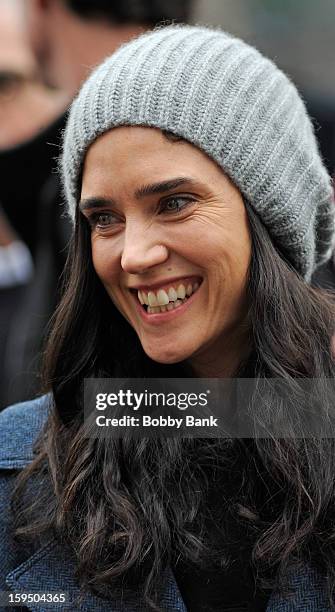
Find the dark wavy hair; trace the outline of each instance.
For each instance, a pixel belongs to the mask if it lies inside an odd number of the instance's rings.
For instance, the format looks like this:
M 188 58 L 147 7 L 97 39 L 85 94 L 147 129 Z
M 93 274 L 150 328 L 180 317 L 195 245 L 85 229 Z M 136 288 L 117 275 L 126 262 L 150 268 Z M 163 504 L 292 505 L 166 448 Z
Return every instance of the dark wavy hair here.
M 74 550 L 78 562 L 77 577 L 83 587 L 105 597 L 116 585 L 140 586 L 148 606 L 159 611 L 157 586 L 164 571 L 177 558 L 201 566 L 210 562 L 229 563 L 229 557 L 222 548 L 209 551 L 205 523 L 207 497 L 214 472 L 223 475 L 235 460 L 241 469 L 238 486 L 231 492 L 230 507 L 242 527 L 250 532 L 250 556 L 259 576 L 266 582 L 269 568 L 277 577 L 267 584 L 279 588 L 281 579 L 294 564 L 309 563 L 316 567 L 327 579 L 329 599 L 334 602 L 335 568 L 334 526 L 335 506 L 335 444 L 332 438 L 268 438 L 225 440 L 183 439 L 101 440 L 82 436 L 82 382 L 85 377 L 167 377 L 184 375 L 183 364 L 163 365 L 154 362 L 145 355 L 134 331 L 111 303 L 93 268 L 88 223 L 78 214 L 65 273 L 65 292 L 55 315 L 45 354 L 45 391 L 52 391 L 54 406 L 37 446 L 35 460 L 19 474 L 13 505 L 16 514 L 17 536 L 26 539 L 52 532 Z M 240 376 L 252 369 L 255 379 L 283 378 L 289 387 L 292 404 L 298 412 L 304 401 L 297 389 L 297 378 L 312 378 L 320 381 L 334 377 L 334 363 L 330 347 L 334 326 L 334 305 L 329 295 L 308 285 L 292 268 L 283 254 L 278 253 L 261 221 L 246 203 L 252 238 L 252 256 L 247 289 L 250 302 L 249 318 L 253 352 L 247 363 L 241 365 Z M 267 404 L 257 406 L 257 419 L 266 425 L 279 409 L 278 398 L 269 385 Z M 43 478 L 39 498 L 28 501 L 29 484 L 36 478 Z M 320 419 L 331 408 L 327 399 L 320 405 Z
M 129 0 L 65 0 L 68 7 L 80 17 L 86 19 L 101 19 L 112 23 L 121 24 L 132 22 L 140 24 L 154 26 L 160 22 L 187 22 L 190 16 L 191 6 L 191 0 L 140 0 L 136 2 Z

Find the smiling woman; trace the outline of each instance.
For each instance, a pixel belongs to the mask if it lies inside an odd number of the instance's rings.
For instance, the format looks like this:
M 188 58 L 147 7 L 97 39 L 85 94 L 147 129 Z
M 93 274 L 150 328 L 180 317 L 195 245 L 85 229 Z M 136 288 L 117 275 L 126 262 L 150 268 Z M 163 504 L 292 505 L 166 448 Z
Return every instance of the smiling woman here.
M 4 410 L 0 418 L 0 487 L 13 502 L 0 513 L 0 591 L 9 586 L 15 591 L 68 591 L 68 610 L 106 610 L 130 612 L 155 610 L 204 611 L 328 612 L 334 609 L 335 559 L 335 447 L 332 435 L 305 437 L 295 427 L 307 406 L 303 383 L 313 381 L 318 423 L 330 422 L 334 404 L 325 387 L 335 372 L 330 342 L 334 333 L 334 305 L 329 296 L 308 284 L 314 269 L 331 255 L 334 236 L 334 206 L 331 182 L 319 156 L 312 126 L 295 87 L 275 65 L 243 42 L 219 30 L 172 25 L 146 34 L 125 45 L 93 72 L 72 105 L 65 134 L 61 167 L 68 212 L 75 225 L 66 268 L 64 294 L 55 315 L 45 354 L 45 397 Z M 251 438 L 101 437 L 87 436 L 82 387 L 85 378 L 129 378 L 191 378 L 193 383 L 205 378 L 253 379 L 253 390 L 241 406 L 235 397 L 233 420 L 251 419 L 251 431 L 269 432 L 272 422 L 287 420 L 286 438 L 269 435 Z M 276 393 L 276 378 L 286 383 L 285 397 Z
M 89 149 L 84 163 L 80 207 L 91 228 L 92 257 L 95 270 L 115 305 L 134 329 L 146 354 L 158 363 L 176 363 L 188 359 L 198 375 L 230 376 L 250 348 L 248 326 L 243 325 L 247 312 L 247 280 L 251 254 L 251 238 L 246 211 L 241 194 L 219 167 L 200 150 L 185 141 L 172 142 L 160 130 L 143 127 L 119 127 L 103 135 Z

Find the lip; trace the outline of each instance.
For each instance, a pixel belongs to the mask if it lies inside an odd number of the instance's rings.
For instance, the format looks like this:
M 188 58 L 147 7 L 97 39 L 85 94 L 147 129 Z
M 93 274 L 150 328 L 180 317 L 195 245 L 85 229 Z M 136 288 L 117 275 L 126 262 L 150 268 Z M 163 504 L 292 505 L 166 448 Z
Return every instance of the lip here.
M 187 284 L 189 282 L 193 283 L 197 282 L 201 283 L 203 279 L 197 275 L 192 275 L 190 276 L 182 276 L 174 277 L 155 282 L 149 285 L 137 285 L 133 287 L 127 287 L 131 292 L 138 291 L 147 291 L 145 292 L 153 291 L 157 289 L 166 287 L 175 283 L 179 281 L 182 282 L 183 280 L 183 284 Z
M 201 288 L 202 282 L 197 291 L 190 296 L 185 303 L 180 306 L 176 309 L 169 311 L 153 314 L 148 314 L 139 302 L 136 296 L 132 292 L 132 297 L 135 303 L 135 306 L 141 317 L 144 322 L 155 326 L 159 325 L 163 323 L 171 321 L 178 316 L 183 314 L 190 306 L 193 302 Z

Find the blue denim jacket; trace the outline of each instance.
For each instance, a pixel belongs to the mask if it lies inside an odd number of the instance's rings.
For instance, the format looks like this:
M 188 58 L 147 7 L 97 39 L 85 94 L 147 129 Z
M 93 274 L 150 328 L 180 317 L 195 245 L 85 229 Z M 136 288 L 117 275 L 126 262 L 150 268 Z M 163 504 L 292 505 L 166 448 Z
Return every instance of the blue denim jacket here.
M 52 536 L 34 550 L 24 549 L 15 542 L 12 533 L 11 517 L 9 507 L 9 501 L 16 474 L 32 460 L 32 446 L 47 417 L 49 409 L 49 396 L 44 396 L 38 399 L 15 405 L 0 413 L 0 591 L 23 592 L 67 592 L 70 600 L 65 604 L 40 605 L 29 604 L 26 609 L 36 612 L 56 611 L 129 612 L 149 612 L 147 607 L 136 592 L 124 591 L 121 599 L 118 593 L 107 602 L 87 593 L 77 602 L 80 592 L 79 586 L 74 576 L 75 562 L 70 550 L 64 549 Z M 326 600 L 323 580 L 308 567 L 294 574 L 290 578 L 293 593 L 288 600 L 277 595 L 272 596 L 267 608 L 267 612 L 331 612 Z M 160 603 L 164 611 L 186 612 L 186 607 L 182 599 L 172 572 L 168 571 L 166 575 Z

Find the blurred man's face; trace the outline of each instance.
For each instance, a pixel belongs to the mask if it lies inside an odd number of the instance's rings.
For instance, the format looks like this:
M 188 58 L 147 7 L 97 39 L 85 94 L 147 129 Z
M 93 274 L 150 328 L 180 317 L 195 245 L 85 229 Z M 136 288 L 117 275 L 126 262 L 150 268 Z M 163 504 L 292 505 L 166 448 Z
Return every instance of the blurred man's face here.
M 35 57 L 41 79 L 46 85 L 63 90 L 68 95 L 72 97 L 87 77 L 91 69 L 98 64 L 108 55 L 114 52 L 118 46 L 143 32 L 143 27 L 137 24 L 127 23 L 122 25 L 112 24 L 108 21 L 103 19 L 82 19 L 76 12 L 71 10 L 65 0 L 20 0 L 23 14 L 23 20 L 29 45 Z
M 46 85 L 51 86 L 56 86 L 53 81 L 51 69 L 52 57 L 52 39 L 49 20 L 50 22 L 51 13 L 43 8 L 43 3 L 38 0 L 21 0 L 22 5 L 23 17 L 27 36 L 30 47 L 35 57 L 37 63 L 41 78 Z
M 37 132 L 46 127 L 63 109 L 66 102 L 60 95 L 46 89 L 36 75 L 37 69 L 34 58 L 25 38 L 21 11 L 23 2 L 29 11 L 33 6 L 33 0 L 22 0 L 22 4 L 17 0 L 0 0 L 0 149 L 6 149 L 19 144 L 35 136 Z
M 20 6 L 13 0 L 0 0 L 0 70 L 11 71 L 15 73 L 19 72 L 25 76 L 30 76 L 35 70 L 35 66 L 34 59 L 31 52 L 24 39 L 24 31 L 22 17 L 20 13 Z

